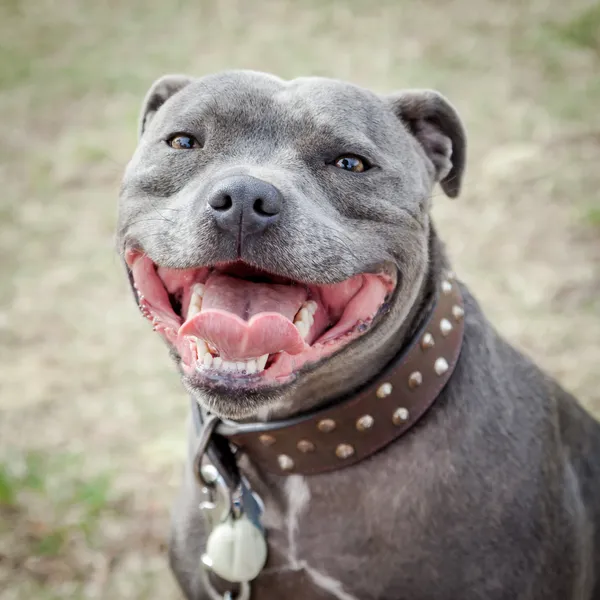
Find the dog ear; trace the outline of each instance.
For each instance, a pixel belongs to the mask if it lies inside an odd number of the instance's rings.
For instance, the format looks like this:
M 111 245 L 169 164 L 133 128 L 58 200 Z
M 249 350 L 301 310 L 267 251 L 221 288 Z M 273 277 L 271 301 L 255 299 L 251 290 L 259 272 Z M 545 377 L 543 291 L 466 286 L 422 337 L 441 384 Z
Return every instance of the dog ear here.
M 185 75 L 174 74 L 170 74 L 161 77 L 153 83 L 146 95 L 143 102 L 139 120 L 139 136 L 141 137 L 152 119 L 163 104 L 172 96 L 188 85 L 193 79 Z
M 434 177 L 440 184 L 447 196 L 454 198 L 459 194 L 466 161 L 466 132 L 457 111 L 444 96 L 434 90 L 408 90 L 389 96 L 394 111 L 424 149 L 435 170 Z

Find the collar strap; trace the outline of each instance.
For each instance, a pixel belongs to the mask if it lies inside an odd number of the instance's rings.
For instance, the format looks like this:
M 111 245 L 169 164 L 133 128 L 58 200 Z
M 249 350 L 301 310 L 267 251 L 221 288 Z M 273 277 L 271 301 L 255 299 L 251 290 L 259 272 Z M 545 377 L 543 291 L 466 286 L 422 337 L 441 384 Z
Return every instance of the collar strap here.
M 451 377 L 458 360 L 462 344 L 464 325 L 464 306 L 458 285 L 451 272 L 441 283 L 434 309 L 409 346 L 375 379 L 360 391 L 333 405 L 308 414 L 286 420 L 261 423 L 240 424 L 230 421 L 223 421 L 216 427 L 216 433 L 227 439 L 246 454 L 259 467 L 272 473 L 310 475 L 336 470 L 357 463 L 385 447 L 409 430 L 426 413 Z

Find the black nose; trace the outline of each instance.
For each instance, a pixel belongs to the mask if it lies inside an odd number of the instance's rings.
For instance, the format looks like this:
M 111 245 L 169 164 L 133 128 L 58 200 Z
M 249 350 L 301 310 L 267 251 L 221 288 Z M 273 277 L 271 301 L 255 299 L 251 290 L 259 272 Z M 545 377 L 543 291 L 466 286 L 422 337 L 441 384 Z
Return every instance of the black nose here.
M 216 186 L 209 195 L 208 202 L 218 226 L 223 230 L 233 234 L 237 237 L 240 234 L 244 235 L 255 234 L 263 231 L 277 220 L 282 206 L 282 196 L 277 188 L 266 182 L 253 177 L 244 175 L 245 176 L 233 176 L 225 179 Z

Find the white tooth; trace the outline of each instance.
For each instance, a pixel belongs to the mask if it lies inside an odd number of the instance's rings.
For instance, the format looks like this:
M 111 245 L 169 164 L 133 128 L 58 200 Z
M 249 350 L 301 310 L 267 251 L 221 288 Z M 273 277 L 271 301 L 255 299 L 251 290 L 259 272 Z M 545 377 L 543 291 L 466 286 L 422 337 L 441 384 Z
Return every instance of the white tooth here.
M 251 374 L 256 373 L 257 369 L 257 361 L 255 360 L 248 360 L 246 364 L 246 370 L 247 374 Z
M 212 364 L 213 360 L 213 358 L 211 354 L 207 352 L 204 356 L 203 360 L 205 368 L 210 368 Z
M 260 372 L 264 370 L 267 361 L 269 356 L 270 355 L 266 354 L 264 355 L 263 355 L 257 359 L 256 360 L 257 367 L 257 371 Z
M 201 306 L 202 302 L 201 298 L 197 298 L 192 295 L 190 301 L 186 318 L 190 318 L 197 314 L 201 311 Z
M 246 368 L 246 362 L 244 361 L 239 361 L 235 363 L 238 372 L 243 372 Z
M 197 283 L 193 285 L 192 290 L 193 294 L 191 294 L 199 297 L 202 298 L 204 293 L 205 288 L 205 284 Z
M 199 358 L 202 358 L 208 351 L 208 349 L 206 343 L 203 339 L 199 338 L 196 338 L 196 343 L 198 355 Z
M 312 316 L 316 313 L 318 306 L 316 302 L 314 301 L 307 301 L 304 306 L 308 311 Z
M 214 357 L 212 365 L 214 369 L 220 369 L 222 366 L 223 361 L 221 357 L 217 356 L 218 357 Z
M 236 371 L 237 369 L 236 365 L 234 362 L 228 361 L 223 360 L 221 369 L 225 371 Z
M 188 319 L 199 313 L 201 310 L 202 303 L 202 299 L 204 292 L 204 285 L 197 283 L 192 286 L 192 292 L 189 303 L 188 312 L 186 316 Z
M 296 318 L 296 320 L 300 320 L 306 322 L 308 322 L 310 317 L 308 310 L 306 308 L 302 308 L 299 312 Z
M 295 326 L 298 330 L 302 338 L 305 338 L 308 332 L 308 326 L 303 321 L 299 321 L 294 323 Z

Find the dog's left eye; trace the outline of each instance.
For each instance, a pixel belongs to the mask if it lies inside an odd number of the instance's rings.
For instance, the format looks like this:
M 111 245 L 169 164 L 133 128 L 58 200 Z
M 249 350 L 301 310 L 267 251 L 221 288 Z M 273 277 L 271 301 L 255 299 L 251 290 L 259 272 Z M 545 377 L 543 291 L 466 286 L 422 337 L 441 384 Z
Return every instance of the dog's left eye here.
M 167 144 L 171 147 L 175 149 L 182 150 L 188 150 L 201 147 L 199 143 L 193 136 L 185 134 L 176 134 L 167 139 Z
M 357 173 L 363 172 L 369 169 L 370 166 L 366 160 L 357 156 L 353 155 L 345 155 L 347 156 L 342 156 L 336 159 L 334 165 L 338 168 Z

